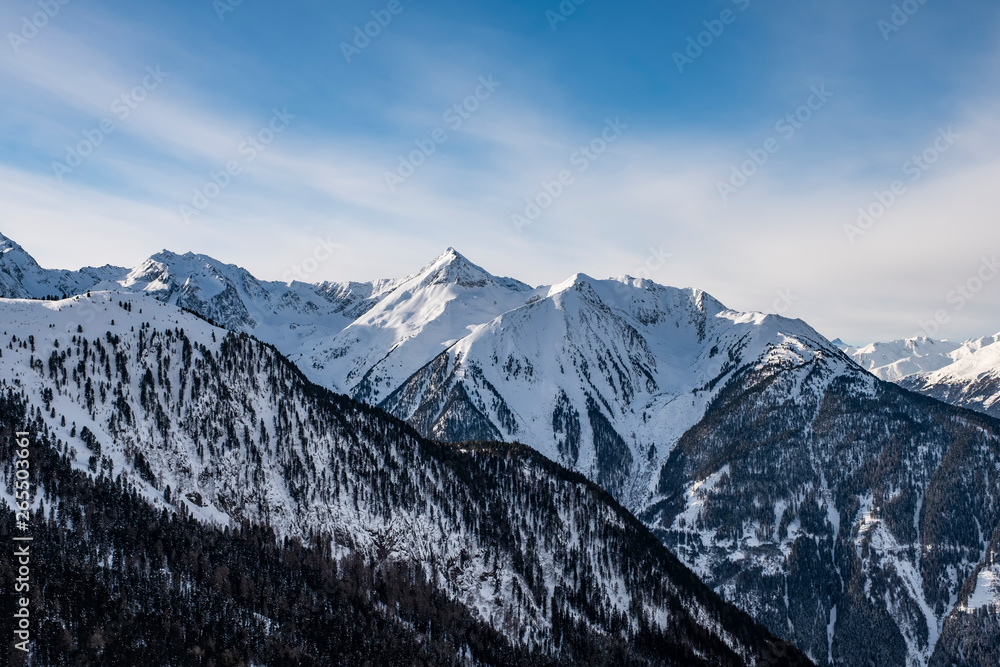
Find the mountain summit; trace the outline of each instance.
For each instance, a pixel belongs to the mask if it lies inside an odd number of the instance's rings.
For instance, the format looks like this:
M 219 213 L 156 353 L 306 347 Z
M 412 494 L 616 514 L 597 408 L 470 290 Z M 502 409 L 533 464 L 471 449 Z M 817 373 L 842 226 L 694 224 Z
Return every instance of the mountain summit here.
M 429 286 L 435 284 L 454 284 L 458 286 L 467 288 L 482 287 L 489 283 L 493 283 L 513 290 L 531 290 L 529 286 L 510 278 L 499 278 L 489 273 L 481 267 L 473 263 L 451 246 L 434 260 L 419 271 L 412 279 L 418 281 L 419 286 Z

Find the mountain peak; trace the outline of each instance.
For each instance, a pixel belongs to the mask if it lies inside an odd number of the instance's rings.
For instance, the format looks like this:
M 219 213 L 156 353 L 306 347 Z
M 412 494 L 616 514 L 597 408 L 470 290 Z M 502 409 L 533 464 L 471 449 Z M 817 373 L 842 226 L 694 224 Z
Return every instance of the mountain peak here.
M 530 290 L 529 286 L 510 278 L 503 278 L 495 276 L 476 264 L 470 261 L 453 247 L 448 247 L 444 252 L 414 276 L 421 286 L 427 286 L 443 284 L 454 284 L 465 288 L 482 287 L 488 284 L 494 284 L 519 291 Z
M 585 273 L 577 272 L 561 282 L 553 285 L 549 288 L 549 296 L 577 288 L 589 288 L 592 292 L 595 279 Z
M 0 233 L 0 253 L 7 253 L 13 251 L 19 251 L 20 253 L 30 257 L 18 243 L 12 239 Z
M 449 246 L 446 250 L 439 255 L 433 260 L 429 266 L 459 265 L 471 267 L 480 271 L 486 273 L 482 268 L 476 265 L 453 247 Z
M 42 271 L 42 269 L 35 260 L 17 241 L 0 233 L 0 258 L 5 258 L 6 262 L 11 263 L 10 269 L 16 272 L 33 271 Z

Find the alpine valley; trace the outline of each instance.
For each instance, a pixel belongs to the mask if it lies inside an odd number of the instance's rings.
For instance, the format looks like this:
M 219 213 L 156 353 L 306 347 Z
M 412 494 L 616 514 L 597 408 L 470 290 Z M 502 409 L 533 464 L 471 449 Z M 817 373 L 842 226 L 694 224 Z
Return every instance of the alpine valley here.
M 601 281 L 579 273 L 556 285 L 537 287 L 492 275 L 451 248 L 412 276 L 364 283 L 268 282 L 206 256 L 160 252 L 134 268 L 43 269 L 16 243 L 0 235 L 0 450 L 12 459 L 13 431 L 30 431 L 34 438 L 36 610 L 41 610 L 39 664 L 416 664 L 1000 665 L 1000 423 L 990 411 L 997 401 L 997 338 L 957 345 L 920 340 L 858 349 L 833 344 L 801 320 L 729 309 L 704 291 L 673 288 L 626 276 Z M 13 469 L 3 470 L 7 503 L 14 505 Z M 7 511 L 0 530 L 13 532 L 14 512 Z

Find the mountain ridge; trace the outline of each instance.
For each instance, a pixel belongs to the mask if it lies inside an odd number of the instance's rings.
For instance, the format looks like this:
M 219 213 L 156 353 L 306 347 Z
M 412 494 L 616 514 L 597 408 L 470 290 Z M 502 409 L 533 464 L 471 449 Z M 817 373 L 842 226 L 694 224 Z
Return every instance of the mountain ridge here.
M 286 284 L 255 301 L 241 291 L 242 277 L 228 279 L 237 303 L 268 311 L 254 328 L 233 318 L 234 330 L 268 340 L 311 381 L 392 413 L 424 437 L 453 442 L 494 440 L 521 442 L 600 485 L 719 593 L 779 635 L 798 644 L 818 665 L 893 664 L 917 667 L 948 660 L 998 636 L 991 625 L 994 612 L 991 535 L 998 522 L 999 423 L 883 382 L 803 321 L 764 313 L 734 311 L 701 290 L 672 288 L 635 278 L 600 280 L 578 273 L 559 284 L 534 288 L 489 277 L 446 251 L 416 274 L 366 287 L 329 288 L 299 285 L 286 300 Z M 188 291 L 177 275 L 161 282 L 190 301 L 168 300 L 212 321 L 223 309 L 226 287 L 200 293 L 200 283 L 224 285 L 193 271 Z M 873 627 L 885 638 L 875 646 L 866 638 Z M 113 299 L 136 298 L 121 285 Z

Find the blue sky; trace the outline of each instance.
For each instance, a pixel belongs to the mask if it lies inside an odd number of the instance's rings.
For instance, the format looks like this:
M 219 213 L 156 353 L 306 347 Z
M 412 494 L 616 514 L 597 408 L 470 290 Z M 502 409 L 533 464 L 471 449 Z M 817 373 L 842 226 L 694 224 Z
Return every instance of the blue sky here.
M 258 0 L 125 3 L 94 0 L 12 2 L 0 8 L 0 231 L 18 241 L 44 265 L 73 268 L 89 263 L 133 265 L 162 248 L 202 252 L 246 267 L 263 278 L 279 279 L 313 253 L 320 238 L 339 249 L 308 276 L 314 280 L 368 279 L 410 273 L 451 245 L 491 271 L 538 284 L 558 282 L 578 270 L 599 277 L 628 273 L 666 284 L 704 288 L 733 308 L 773 311 L 805 319 L 825 334 L 857 342 L 914 335 L 937 316 L 929 332 L 957 339 L 1000 331 L 1000 280 L 981 268 L 1000 248 L 997 218 L 1000 134 L 997 117 L 999 5 L 984 1 L 763 3 L 759 0 L 663 3 L 601 1 L 469 3 L 410 0 L 263 3 Z

